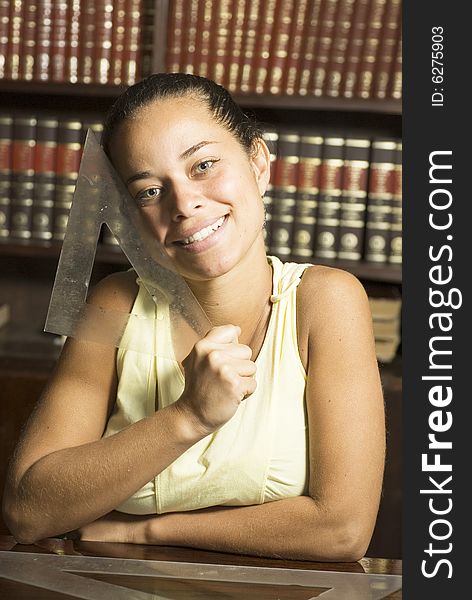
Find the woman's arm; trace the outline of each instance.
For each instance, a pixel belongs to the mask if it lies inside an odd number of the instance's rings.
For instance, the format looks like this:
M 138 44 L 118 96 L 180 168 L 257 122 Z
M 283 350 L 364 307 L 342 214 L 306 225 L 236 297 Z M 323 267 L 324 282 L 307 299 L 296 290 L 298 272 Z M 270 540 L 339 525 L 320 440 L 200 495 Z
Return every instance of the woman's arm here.
M 363 556 L 370 541 L 378 510 L 384 462 L 385 434 L 383 401 L 374 345 L 370 311 L 366 295 L 360 283 L 349 274 L 331 269 L 310 269 L 304 276 L 300 285 L 298 319 L 308 319 L 308 377 L 306 394 L 309 426 L 310 468 L 310 496 L 286 499 L 261 505 L 244 507 L 221 507 L 145 518 L 129 527 L 125 524 L 121 534 L 130 542 L 189 546 L 213 550 L 297 559 L 344 561 L 357 560 Z M 117 534 L 113 526 L 107 527 L 106 519 L 82 529 L 83 539 L 104 539 Z

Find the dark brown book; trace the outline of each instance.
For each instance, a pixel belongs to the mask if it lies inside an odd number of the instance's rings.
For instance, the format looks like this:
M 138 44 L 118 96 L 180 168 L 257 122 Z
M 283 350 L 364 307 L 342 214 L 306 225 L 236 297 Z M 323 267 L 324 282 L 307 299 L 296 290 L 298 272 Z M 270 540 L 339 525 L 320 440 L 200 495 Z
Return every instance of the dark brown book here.
M 319 35 L 320 19 L 322 0 L 309 0 L 307 12 L 307 18 L 304 31 L 300 65 L 295 86 L 295 89 L 298 90 L 298 94 L 304 96 L 308 94 L 312 70 L 314 67 L 316 47 Z
M 185 4 L 183 12 L 184 18 L 183 23 L 182 49 L 180 71 L 186 73 L 194 73 L 195 58 L 197 39 L 198 16 L 199 0 L 188 0 Z
M 233 0 L 218 0 L 215 4 L 215 15 L 213 23 L 213 29 L 210 38 L 210 55 L 208 69 L 208 77 L 219 84 L 223 84 L 225 77 L 225 72 L 228 68 L 230 61 L 230 50 L 229 46 L 230 40 L 230 30 L 232 18 L 232 14 Z
M 11 189 L 12 153 L 13 123 L 13 118 L 8 116 L 0 116 L 0 240 L 8 239 L 10 228 Z
M 402 99 L 402 36 L 400 31 L 400 37 L 397 44 L 395 55 L 395 59 L 392 66 L 392 73 L 391 71 L 389 90 L 387 96 L 396 99 Z
M 257 43 L 257 33 L 261 10 L 262 0 L 248 0 L 248 4 L 246 12 L 246 19 L 243 29 L 244 33 L 242 43 L 242 52 L 241 69 L 239 70 L 237 86 L 238 90 L 243 93 L 251 92 L 252 72 L 255 66 L 255 55 Z
M 341 82 L 345 64 L 347 49 L 355 4 L 355 0 L 339 0 L 336 15 L 330 54 L 326 69 L 326 75 L 324 84 L 323 95 L 330 97 L 336 97 L 340 96 L 341 87 Z
M 125 85 L 133 85 L 141 76 L 140 68 L 141 66 L 141 45 L 143 10 L 143 4 L 142 0 L 127 0 L 124 49 L 122 80 Z
M 6 68 L 8 59 L 9 24 L 10 20 L 10 8 L 11 0 L 0 0 L 0 79 L 4 79 L 6 76 Z
M 58 125 L 57 134 L 56 184 L 53 218 L 53 239 L 59 241 L 63 240 L 65 233 L 79 169 L 82 151 L 82 145 L 83 133 L 82 122 L 75 120 L 61 120 Z
M 11 202 L 10 225 L 10 237 L 23 240 L 31 238 L 31 227 L 34 181 L 34 164 L 36 129 L 36 119 L 32 117 L 14 117 L 13 122 L 12 171 L 11 176 Z
M 355 96 L 360 98 L 367 99 L 372 97 L 373 90 L 372 89 L 375 65 L 377 60 L 383 21 L 385 16 L 386 0 L 371 0 L 371 4 L 368 18 L 368 22 L 365 34 L 365 41 L 359 66 Z
M 96 20 L 95 35 L 94 55 L 93 81 L 100 84 L 108 84 L 112 83 L 113 78 L 111 70 L 113 26 L 113 13 L 114 7 L 113 0 L 100 0 L 96 5 L 96 12 L 95 16 Z
M 65 76 L 65 80 L 74 83 L 78 82 L 79 43 L 80 28 L 81 0 L 69 0 L 68 7 L 66 41 L 66 55 Z
M 210 43 L 212 28 L 212 20 L 215 16 L 213 2 L 210 0 L 202 0 L 199 4 L 198 11 L 197 24 L 196 47 L 194 61 L 194 73 L 204 77 L 208 77 L 208 69 L 210 49 Z
M 271 170 L 269 182 L 263 198 L 265 214 L 264 232 L 264 236 L 266 251 L 270 253 L 271 245 L 272 220 L 274 197 L 274 185 L 275 169 L 278 151 L 278 141 L 279 135 L 278 131 L 274 128 L 265 127 L 263 134 L 263 138 L 270 152 L 270 168 Z
M 240 71 L 242 67 L 242 61 L 244 26 L 246 16 L 246 12 L 248 8 L 246 0 L 235 0 L 233 7 L 233 17 L 231 22 L 230 35 L 230 44 L 229 63 L 224 81 L 224 86 L 232 93 L 238 92 L 238 84 Z
M 66 47 L 68 20 L 69 17 L 68 4 L 66 0 L 53 0 L 52 21 L 51 43 L 49 73 L 49 79 L 53 81 L 63 82 L 66 78 Z
M 296 87 L 298 74 L 302 57 L 303 39 L 306 23 L 308 16 L 309 0 L 295 0 L 294 10 L 289 37 L 288 44 L 286 66 L 284 70 L 282 83 L 281 86 L 284 94 L 289 95 L 293 95 L 297 92 Z
M 31 239 L 43 241 L 48 241 L 52 239 L 54 201 L 55 191 L 57 145 L 57 136 L 58 120 L 38 117 L 36 128 L 36 138 L 34 168 L 34 188 L 32 214 Z
M 256 37 L 255 56 L 251 80 L 249 86 L 251 91 L 261 95 L 264 91 L 268 75 L 271 41 L 273 30 L 277 0 L 262 0 L 260 10 L 260 15 Z
M 156 4 L 153 0 L 143 0 L 142 34 L 141 37 L 141 61 L 140 78 L 145 78 L 153 73 L 154 45 L 154 40 Z
M 19 79 L 28 81 L 32 80 L 34 76 L 34 65 L 36 53 L 36 39 L 37 17 L 37 6 L 36 2 L 26 2 L 23 11 L 23 20 L 21 36 L 20 64 L 19 67 Z
M 295 214 L 293 232 L 292 259 L 296 261 L 309 261 L 313 256 L 315 241 L 317 211 L 320 185 L 322 149 L 324 140 L 322 136 L 313 133 L 301 135 L 300 148 Z
M 356 88 L 359 69 L 366 35 L 367 23 L 371 0 L 356 0 L 352 18 L 349 39 L 346 52 L 346 61 L 345 59 L 343 74 L 340 86 L 340 96 L 350 98 L 354 97 Z
M 401 29 L 401 0 L 387 0 L 383 24 L 380 36 L 380 43 L 374 70 L 373 93 L 373 97 L 384 99 L 387 97 L 389 82 L 395 57 L 396 50 Z
M 393 264 L 402 264 L 402 143 L 400 140 L 396 145 L 395 155 L 394 159 L 395 163 L 394 169 L 392 175 L 393 179 L 391 225 L 389 256 L 388 261 Z
M 284 72 L 287 65 L 289 42 L 292 22 L 294 11 L 294 0 L 278 0 L 276 10 L 271 41 L 269 62 L 268 69 L 268 75 L 266 79 L 265 89 L 265 93 L 273 95 L 280 95 L 284 93 L 283 85 L 284 77 Z
M 345 142 L 345 148 L 342 186 L 340 220 L 338 239 L 338 247 L 337 258 L 341 259 L 358 261 L 362 259 L 367 199 L 370 150 L 371 143 L 369 139 L 355 138 L 347 138 Z
M 169 5 L 167 31 L 166 66 L 168 72 L 179 72 L 183 70 L 184 34 L 184 18 L 185 4 L 184 0 L 170 0 Z
M 23 11 L 26 3 L 25 0 L 16 0 L 10 3 L 10 7 L 8 35 L 7 60 L 5 71 L 5 78 L 16 80 L 20 78 L 20 63 L 21 41 L 23 25 Z
M 364 256 L 365 260 L 370 262 L 381 263 L 387 262 L 389 254 L 393 189 L 393 174 L 395 167 L 396 140 L 379 140 L 372 141 L 372 146 L 367 207 Z
M 315 96 L 322 96 L 327 75 L 327 71 L 336 21 L 336 16 L 339 0 L 323 0 L 321 10 L 318 37 L 315 53 L 315 60 L 309 85 L 310 93 Z
M 82 83 L 90 83 L 94 82 L 95 41 L 96 31 L 96 0 L 81 0 L 81 7 L 79 29 L 79 52 L 78 75 L 78 81 Z
M 34 65 L 34 80 L 47 81 L 49 78 L 49 71 L 51 48 L 52 24 L 52 11 L 53 7 L 52 0 L 36 0 L 37 8 L 36 46 L 36 55 Z
M 112 36 L 110 66 L 110 72 L 111 82 L 116 85 L 122 85 L 122 74 L 125 32 L 126 0 L 115 0 L 113 4 L 112 23 Z
M 270 253 L 285 258 L 291 255 L 293 244 L 293 226 L 295 214 L 295 210 L 298 176 L 300 135 L 297 131 L 283 131 L 279 132 L 278 147 L 278 155 L 275 163 L 274 176 L 274 192 L 272 208 L 271 237 Z
M 315 257 L 333 259 L 337 257 L 338 238 L 340 219 L 340 206 L 342 190 L 342 179 L 344 163 L 344 153 L 345 139 L 338 137 L 326 137 L 323 144 L 319 195 L 317 215 L 315 247 L 314 252 Z

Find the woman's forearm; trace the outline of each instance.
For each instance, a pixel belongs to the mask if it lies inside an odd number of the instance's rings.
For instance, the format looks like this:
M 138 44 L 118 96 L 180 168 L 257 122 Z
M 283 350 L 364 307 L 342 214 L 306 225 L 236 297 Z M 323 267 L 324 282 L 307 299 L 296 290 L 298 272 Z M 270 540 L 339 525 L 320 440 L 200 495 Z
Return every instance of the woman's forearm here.
M 115 434 L 90 443 L 53 452 L 43 457 L 27 469 L 20 478 L 11 471 L 4 496 L 4 509 L 5 521 L 18 541 L 26 543 L 73 530 L 111 511 L 153 478 L 196 442 L 204 436 L 203 432 L 198 432 L 186 415 L 175 405 L 171 405 Z

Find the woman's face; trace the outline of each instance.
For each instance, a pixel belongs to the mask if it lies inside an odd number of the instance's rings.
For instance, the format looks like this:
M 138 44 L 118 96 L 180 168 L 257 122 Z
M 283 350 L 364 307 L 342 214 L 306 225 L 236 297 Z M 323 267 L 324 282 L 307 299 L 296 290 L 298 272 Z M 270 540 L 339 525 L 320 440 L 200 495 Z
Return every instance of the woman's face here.
M 175 98 L 157 101 L 141 109 L 136 116 L 121 124 L 114 135 L 110 152 L 113 163 L 151 228 L 157 240 L 163 245 L 181 274 L 191 279 L 206 279 L 226 273 L 256 244 L 261 244 L 264 214 L 261 196 L 266 190 L 269 174 L 269 154 L 264 143 L 260 144 L 257 152 L 251 159 L 234 136 L 224 127 L 217 123 L 203 101 L 187 98 Z

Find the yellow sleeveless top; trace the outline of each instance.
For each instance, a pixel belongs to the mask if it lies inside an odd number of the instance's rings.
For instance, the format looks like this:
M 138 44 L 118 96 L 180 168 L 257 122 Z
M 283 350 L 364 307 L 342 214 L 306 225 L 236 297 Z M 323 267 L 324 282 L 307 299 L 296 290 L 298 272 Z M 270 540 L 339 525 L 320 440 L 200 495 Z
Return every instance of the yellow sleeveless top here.
M 309 473 L 307 421 L 305 403 L 306 374 L 299 356 L 296 325 L 296 289 L 307 264 L 283 263 L 276 257 L 267 257 L 273 269 L 272 308 L 265 339 L 256 361 L 257 371 L 256 375 L 257 387 L 254 393 L 240 404 L 234 416 L 216 432 L 197 442 L 156 477 L 119 506 L 117 510 L 133 514 L 159 514 L 167 512 L 192 510 L 217 505 L 250 505 L 307 494 Z M 133 423 L 176 401 L 184 391 L 184 378 L 177 362 L 171 359 L 120 349 L 117 356 L 118 385 L 116 402 L 104 435 L 112 435 Z M 138 279 L 139 291 L 132 310 L 133 314 L 151 317 L 155 314 L 155 303 Z M 146 347 L 150 347 L 154 340 L 142 340 L 143 328 L 133 331 L 131 320 L 124 334 L 129 338 L 137 334 Z M 152 327 L 144 335 L 155 336 Z

